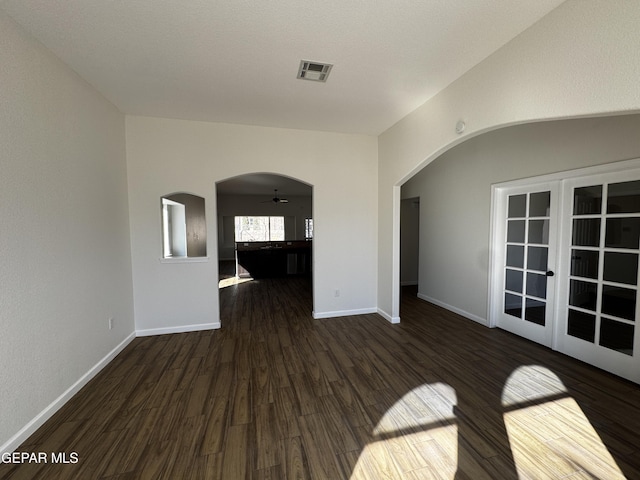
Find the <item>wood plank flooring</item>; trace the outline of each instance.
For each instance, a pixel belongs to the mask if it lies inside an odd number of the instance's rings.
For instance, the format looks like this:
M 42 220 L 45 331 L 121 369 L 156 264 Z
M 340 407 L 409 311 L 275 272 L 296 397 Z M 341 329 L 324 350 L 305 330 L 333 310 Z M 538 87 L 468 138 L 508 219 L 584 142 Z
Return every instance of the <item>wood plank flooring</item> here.
M 22 452 L 76 452 L 77 464 L 0 464 L 0 479 L 330 479 L 608 479 L 640 479 L 640 387 L 502 331 L 488 329 L 416 298 L 414 292 L 404 292 L 401 308 L 402 323 L 394 326 L 375 314 L 314 321 L 311 317 L 310 281 L 298 278 L 253 281 L 221 290 L 222 330 L 137 338 L 122 353 L 18 449 Z

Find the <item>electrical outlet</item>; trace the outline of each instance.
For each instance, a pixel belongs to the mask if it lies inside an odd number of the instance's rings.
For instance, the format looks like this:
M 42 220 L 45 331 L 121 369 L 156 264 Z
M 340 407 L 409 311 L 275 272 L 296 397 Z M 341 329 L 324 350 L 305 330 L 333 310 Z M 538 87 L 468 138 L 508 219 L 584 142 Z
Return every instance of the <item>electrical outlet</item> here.
M 111 330 L 113 329 L 114 319 L 115 318 L 111 317 L 108 320 L 108 326 L 109 330 Z

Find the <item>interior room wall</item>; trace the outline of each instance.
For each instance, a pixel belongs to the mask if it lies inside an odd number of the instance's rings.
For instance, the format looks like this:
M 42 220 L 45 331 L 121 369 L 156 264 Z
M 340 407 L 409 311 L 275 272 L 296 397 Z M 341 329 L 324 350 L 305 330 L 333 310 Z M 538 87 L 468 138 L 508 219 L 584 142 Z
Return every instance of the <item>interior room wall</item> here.
M 606 0 L 568 0 L 531 27 L 462 76 L 444 90 L 379 136 L 378 235 L 378 304 L 381 311 L 393 320 L 399 318 L 399 301 L 400 263 L 399 258 L 400 186 L 426 165 L 454 146 L 479 134 L 505 126 L 544 120 L 638 112 L 640 108 L 637 80 L 640 76 L 640 30 L 637 25 L 640 14 L 640 2 L 628 1 L 611 2 Z M 456 133 L 456 125 L 460 120 L 466 124 L 462 134 Z
M 285 175 L 313 185 L 314 251 L 314 314 L 318 317 L 375 311 L 376 304 L 377 252 L 377 138 L 366 136 L 128 116 L 126 120 L 128 169 L 136 327 L 139 333 L 144 334 L 218 327 L 220 323 L 217 288 L 218 268 L 215 257 L 218 247 L 215 183 L 242 174 L 258 172 Z M 205 197 L 209 261 L 200 263 L 160 263 L 161 233 L 159 197 L 173 191 L 187 192 Z
M 285 216 L 285 240 L 305 240 L 305 218 L 312 218 L 312 197 L 283 195 L 290 202 L 276 204 L 268 201 L 269 196 L 249 195 L 217 195 L 218 248 L 218 259 L 223 260 L 235 259 L 234 226 L 231 219 L 236 216 Z
M 0 11 L 0 223 L 0 451 L 15 448 L 58 407 L 99 364 L 132 337 L 134 330 L 129 227 L 128 219 L 124 116 L 85 82 Z M 113 318 L 113 330 L 108 328 L 108 318 Z
M 640 157 L 640 114 L 608 117 L 545 122 L 509 127 L 478 136 L 449 150 L 403 185 L 403 196 L 421 196 L 420 241 L 419 296 L 445 306 L 480 322 L 486 322 L 487 316 L 491 190 L 491 184 Z

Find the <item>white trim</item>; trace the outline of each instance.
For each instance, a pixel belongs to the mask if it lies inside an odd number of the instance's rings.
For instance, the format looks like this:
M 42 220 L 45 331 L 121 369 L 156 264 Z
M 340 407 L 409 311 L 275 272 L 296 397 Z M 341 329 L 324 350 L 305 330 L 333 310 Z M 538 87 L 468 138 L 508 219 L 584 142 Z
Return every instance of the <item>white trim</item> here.
M 392 229 L 392 263 L 391 267 L 392 291 L 392 302 L 391 309 L 393 318 L 399 317 L 400 311 L 400 302 L 401 298 L 400 283 L 400 231 L 401 201 L 401 186 L 397 185 L 393 186 L 392 199 L 392 214 L 393 218 Z
M 380 315 L 386 320 L 392 324 L 399 324 L 400 322 L 400 316 L 394 317 L 390 315 L 382 309 L 378 309 L 377 312 Z
M 63 406 L 122 351 L 135 337 L 135 332 L 133 332 L 90 369 L 71 386 L 37 415 L 3 445 L 0 448 L 0 454 L 14 451 Z
M 561 220 L 571 218 L 565 213 L 567 198 L 567 191 L 566 186 L 568 181 L 574 180 L 571 177 L 560 183 L 558 194 L 558 205 L 556 223 L 557 234 L 556 270 L 556 280 L 554 284 L 555 291 L 554 292 L 553 318 L 554 322 L 552 326 L 551 339 L 550 347 L 555 351 L 560 351 L 559 346 L 559 340 L 562 334 L 562 323 L 560 320 L 563 314 L 563 307 L 561 303 L 564 279 L 568 279 L 568 275 L 571 259 L 564 255 L 564 244 L 572 229 L 572 225 Z
M 499 188 L 508 188 L 520 186 L 528 186 L 530 184 L 572 179 L 579 177 L 618 172 L 636 168 L 640 168 L 640 158 L 623 160 L 575 169 L 514 180 L 493 184 L 492 187 Z
M 497 323 L 495 312 L 497 308 L 496 296 L 494 292 L 494 280 L 496 276 L 497 263 L 495 247 L 493 248 L 495 242 L 498 234 L 497 229 L 496 220 L 498 205 L 498 189 L 495 185 L 491 185 L 491 191 L 490 226 L 489 249 L 489 266 L 487 274 L 488 297 L 486 318 L 488 328 L 495 328 Z
M 468 319 L 472 320 L 484 326 L 488 326 L 488 322 L 487 319 L 481 317 L 470 313 L 456 307 L 450 305 L 428 296 L 423 294 L 418 293 L 417 296 L 420 299 L 428 302 L 453 312 Z
M 159 258 L 160 263 L 169 264 L 192 263 L 204 263 L 209 261 L 209 257 L 207 256 L 205 257 L 173 257 Z
M 220 322 L 213 322 L 215 323 L 199 324 L 181 326 L 157 328 L 152 329 L 136 330 L 136 336 L 141 337 L 167 334 L 180 333 L 208 330 L 218 329 L 222 328 Z
M 344 310 L 340 311 L 322 312 L 313 312 L 312 314 L 314 319 L 322 319 L 339 317 L 359 315 L 376 313 L 379 311 L 375 308 L 366 308 L 364 309 Z

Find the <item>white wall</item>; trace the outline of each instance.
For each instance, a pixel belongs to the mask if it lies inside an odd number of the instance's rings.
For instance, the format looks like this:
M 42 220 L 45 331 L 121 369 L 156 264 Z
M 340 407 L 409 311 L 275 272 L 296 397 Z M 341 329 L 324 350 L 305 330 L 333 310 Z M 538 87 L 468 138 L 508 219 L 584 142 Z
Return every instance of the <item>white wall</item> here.
M 216 327 L 220 321 L 217 289 L 218 273 L 215 255 L 218 250 L 215 183 L 234 176 L 254 172 L 265 172 L 290 176 L 313 186 L 314 250 L 314 312 L 318 317 L 370 311 L 376 307 L 377 255 L 376 233 L 377 229 L 377 142 L 375 137 L 140 117 L 127 117 L 126 124 L 136 329 L 143 334 Z M 158 262 L 161 254 L 160 196 L 175 191 L 188 192 L 205 197 L 209 261 L 205 263 L 167 264 Z M 340 290 L 341 296 L 334 297 L 334 290 Z
M 123 115 L 0 11 L 0 265 L 0 451 L 17 447 L 61 403 L 56 400 L 130 336 L 134 330 L 125 151 L 125 128 Z M 113 330 L 108 329 L 108 317 L 116 319 Z
M 442 153 L 463 140 L 498 127 L 540 120 L 640 111 L 640 90 L 637 85 L 640 71 L 640 3 L 634 0 L 569 0 L 453 83 L 447 88 L 385 132 L 379 138 L 379 152 L 378 307 L 389 317 L 398 318 L 400 185 Z M 461 119 L 466 122 L 467 128 L 462 136 L 455 133 L 456 122 Z
M 410 197 L 420 194 L 422 201 L 420 239 L 421 251 L 419 267 L 419 295 L 479 321 L 487 320 L 491 184 L 640 157 L 640 115 L 621 116 L 545 122 L 509 127 L 478 136 L 451 149 L 426 167 L 402 187 L 402 194 Z

